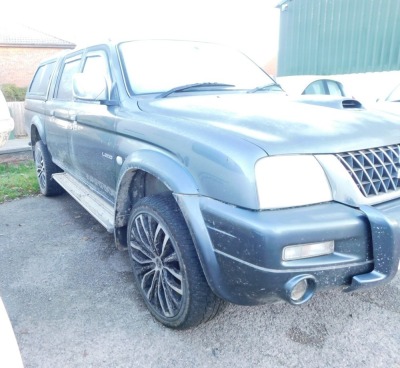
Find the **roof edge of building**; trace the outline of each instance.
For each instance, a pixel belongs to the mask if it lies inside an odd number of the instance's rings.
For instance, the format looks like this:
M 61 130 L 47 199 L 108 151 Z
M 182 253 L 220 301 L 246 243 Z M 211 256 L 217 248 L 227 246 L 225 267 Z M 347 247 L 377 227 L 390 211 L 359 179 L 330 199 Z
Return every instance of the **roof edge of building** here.
M 73 49 L 77 46 L 74 44 L 52 44 L 48 43 L 44 44 L 32 43 L 0 43 L 0 47 L 17 48 L 50 48 L 69 49 Z

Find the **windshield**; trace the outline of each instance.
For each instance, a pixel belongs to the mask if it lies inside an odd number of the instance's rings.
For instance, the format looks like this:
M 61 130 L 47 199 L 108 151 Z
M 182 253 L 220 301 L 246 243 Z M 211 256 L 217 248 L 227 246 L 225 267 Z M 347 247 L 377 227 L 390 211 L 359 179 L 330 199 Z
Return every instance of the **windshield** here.
M 387 99 L 387 101 L 399 102 L 400 100 L 400 85 L 399 85 L 392 91 Z
M 222 84 L 230 85 L 238 89 L 253 89 L 257 87 L 273 83 L 272 79 L 245 55 L 227 47 L 207 43 L 183 41 L 169 41 L 154 40 L 150 41 L 136 41 L 126 42 L 119 45 L 119 50 L 122 64 L 124 69 L 127 86 L 131 93 L 135 94 L 154 93 L 164 92 L 176 87 L 200 83 L 219 83 L 223 89 Z

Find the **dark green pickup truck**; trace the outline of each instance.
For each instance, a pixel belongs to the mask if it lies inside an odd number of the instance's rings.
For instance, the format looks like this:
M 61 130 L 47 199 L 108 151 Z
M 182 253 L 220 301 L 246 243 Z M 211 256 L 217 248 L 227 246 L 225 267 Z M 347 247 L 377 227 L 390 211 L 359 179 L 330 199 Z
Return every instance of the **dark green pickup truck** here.
M 118 249 L 128 249 L 136 282 L 150 311 L 162 323 L 171 328 L 189 328 L 214 317 L 226 302 L 248 305 L 284 300 L 296 306 L 307 301 L 320 289 L 339 286 L 348 291 L 379 285 L 390 280 L 397 273 L 400 250 L 400 122 L 397 116 L 365 110 L 357 100 L 312 96 L 291 98 L 266 74 L 244 55 L 227 47 L 206 43 L 183 41 L 148 40 L 93 45 L 45 61 L 39 65 L 26 96 L 25 127 L 30 137 L 41 191 L 45 195 L 56 195 L 66 190 L 113 234 Z

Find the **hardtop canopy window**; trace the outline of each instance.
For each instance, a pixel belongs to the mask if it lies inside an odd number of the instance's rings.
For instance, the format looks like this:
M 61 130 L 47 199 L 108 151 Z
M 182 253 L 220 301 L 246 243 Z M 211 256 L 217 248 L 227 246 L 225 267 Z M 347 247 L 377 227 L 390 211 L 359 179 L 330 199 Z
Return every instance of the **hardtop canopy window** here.
M 48 88 L 50 83 L 50 79 L 56 63 L 57 62 L 53 61 L 39 67 L 36 73 L 29 88 L 29 93 L 35 95 L 42 96 L 46 96 Z

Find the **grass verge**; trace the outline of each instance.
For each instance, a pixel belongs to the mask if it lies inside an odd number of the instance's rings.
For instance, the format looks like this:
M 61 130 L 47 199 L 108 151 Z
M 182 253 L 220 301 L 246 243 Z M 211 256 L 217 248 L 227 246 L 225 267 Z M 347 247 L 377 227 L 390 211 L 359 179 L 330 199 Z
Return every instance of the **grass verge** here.
M 0 203 L 11 200 L 28 196 L 39 194 L 39 188 L 36 176 L 35 167 L 33 161 L 23 161 L 25 162 L 13 163 L 4 163 L 0 164 Z

